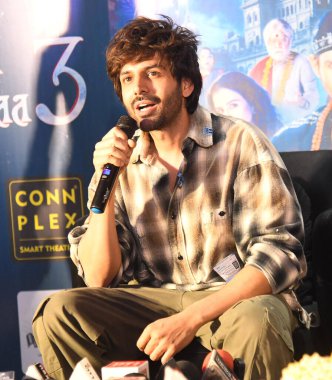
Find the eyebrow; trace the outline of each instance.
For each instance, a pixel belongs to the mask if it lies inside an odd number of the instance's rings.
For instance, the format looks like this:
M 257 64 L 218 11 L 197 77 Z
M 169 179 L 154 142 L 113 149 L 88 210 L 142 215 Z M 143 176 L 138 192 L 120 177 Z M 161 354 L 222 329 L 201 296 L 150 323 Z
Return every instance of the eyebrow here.
M 144 72 L 145 71 L 155 68 L 159 68 L 165 70 L 165 66 L 161 64 L 157 63 L 154 64 L 150 65 L 149 65 L 143 68 Z M 129 70 L 131 69 L 124 71 L 120 73 L 120 77 L 122 77 L 126 75 L 131 73 L 134 70 Z

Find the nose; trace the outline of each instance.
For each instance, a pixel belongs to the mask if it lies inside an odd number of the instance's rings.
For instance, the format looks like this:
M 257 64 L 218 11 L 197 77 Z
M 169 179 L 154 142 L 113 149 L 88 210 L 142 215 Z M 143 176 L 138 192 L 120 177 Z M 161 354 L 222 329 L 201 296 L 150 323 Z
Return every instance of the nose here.
M 136 95 L 140 95 L 148 92 L 148 82 L 146 78 L 142 75 L 140 75 L 135 78 L 133 89 L 134 87 L 134 94 Z
M 277 33 L 274 37 L 274 43 L 275 47 L 282 48 L 285 46 L 288 41 L 288 39 L 285 35 L 281 33 Z

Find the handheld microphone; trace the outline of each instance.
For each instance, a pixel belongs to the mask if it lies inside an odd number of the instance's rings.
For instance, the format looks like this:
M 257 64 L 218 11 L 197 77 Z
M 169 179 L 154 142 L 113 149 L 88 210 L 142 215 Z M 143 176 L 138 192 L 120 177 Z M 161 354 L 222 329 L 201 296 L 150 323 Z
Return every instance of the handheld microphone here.
M 120 168 L 114 165 L 107 163 L 104 167 L 92 202 L 91 207 L 91 211 L 95 213 L 99 214 L 103 213 L 106 207 L 109 198 L 111 194 L 116 180 L 120 172 Z M 125 133 L 129 139 L 131 139 L 137 127 L 135 120 L 125 115 L 120 117 L 116 125 L 122 129 Z

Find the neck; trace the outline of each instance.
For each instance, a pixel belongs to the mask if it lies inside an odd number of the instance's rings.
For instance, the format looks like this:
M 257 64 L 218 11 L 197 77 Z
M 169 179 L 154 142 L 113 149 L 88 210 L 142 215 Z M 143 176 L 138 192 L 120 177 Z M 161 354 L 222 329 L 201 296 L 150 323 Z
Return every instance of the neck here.
M 167 160 L 167 155 L 173 155 L 177 153 L 181 152 L 182 144 L 188 132 L 190 125 L 190 115 L 186 112 L 182 112 L 176 120 L 175 120 L 164 129 L 159 131 L 150 131 L 151 136 L 154 141 L 155 146 L 159 156 L 163 157 Z

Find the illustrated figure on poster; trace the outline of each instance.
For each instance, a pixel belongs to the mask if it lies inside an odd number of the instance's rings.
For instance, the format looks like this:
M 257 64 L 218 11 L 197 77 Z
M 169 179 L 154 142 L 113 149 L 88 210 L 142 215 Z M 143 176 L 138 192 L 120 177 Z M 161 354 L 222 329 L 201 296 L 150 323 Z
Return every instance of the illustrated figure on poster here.
M 272 103 L 276 106 L 279 113 L 284 124 L 306 115 L 315 110 L 319 102 L 319 92 L 315 76 L 308 59 L 303 55 L 291 50 L 292 43 L 294 32 L 291 26 L 284 19 L 272 19 L 264 28 L 263 35 L 268 55 L 256 64 L 248 74 L 268 91 L 272 99 Z
M 314 54 L 311 58 L 311 62 L 314 70 L 328 95 L 327 103 L 316 111 L 306 117 L 294 122 L 280 130 L 273 138 L 272 141 L 279 151 L 290 151 L 332 149 L 332 11 L 329 11 L 320 21 L 313 40 L 313 50 Z
M 268 93 L 250 77 L 240 72 L 228 72 L 218 78 L 211 86 L 208 94 L 209 108 L 214 113 L 240 118 L 257 126 L 270 138 L 283 126 L 278 118 L 275 107 L 272 104 Z
M 211 49 L 207 47 L 201 47 L 198 52 L 199 63 L 200 71 L 202 76 L 203 84 L 199 102 L 203 107 L 207 108 L 209 107 L 208 98 L 208 92 L 210 87 L 215 80 L 226 71 L 228 71 L 228 63 L 224 63 L 224 67 L 217 67 L 217 63 L 216 60 L 215 55 Z

